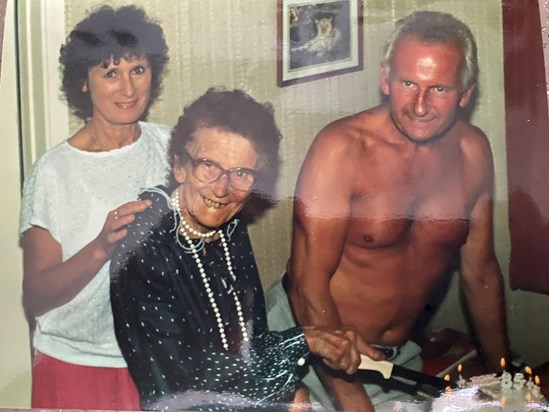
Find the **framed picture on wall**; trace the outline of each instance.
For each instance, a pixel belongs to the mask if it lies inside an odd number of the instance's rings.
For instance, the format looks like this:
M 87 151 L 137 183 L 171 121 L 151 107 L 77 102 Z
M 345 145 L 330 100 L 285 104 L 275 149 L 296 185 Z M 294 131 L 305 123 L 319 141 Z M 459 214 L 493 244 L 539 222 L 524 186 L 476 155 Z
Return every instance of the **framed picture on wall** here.
M 277 82 L 280 87 L 355 71 L 363 69 L 362 0 L 278 0 L 277 49 Z

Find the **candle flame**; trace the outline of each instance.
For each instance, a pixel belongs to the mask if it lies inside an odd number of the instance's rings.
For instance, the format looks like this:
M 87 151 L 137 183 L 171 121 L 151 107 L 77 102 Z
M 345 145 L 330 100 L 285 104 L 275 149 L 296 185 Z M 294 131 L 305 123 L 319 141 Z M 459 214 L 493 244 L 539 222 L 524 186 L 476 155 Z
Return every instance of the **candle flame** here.
M 541 382 L 539 377 L 537 374 L 534 379 L 535 384 L 539 386 L 540 386 Z
M 525 366 L 524 371 L 525 369 L 525 371 L 528 375 L 532 375 L 532 370 L 529 366 Z
M 463 369 L 463 365 L 461 364 L 459 364 L 457 368 L 458 372 L 461 373 Z
M 528 392 L 525 397 L 525 401 L 527 402 L 531 402 L 532 400 L 532 396 L 530 392 Z
M 449 374 L 446 374 L 443 379 L 448 382 L 451 380 L 449 379 L 451 379 Z
M 500 365 L 502 369 L 505 369 L 506 363 L 505 359 L 503 356 L 500 360 Z

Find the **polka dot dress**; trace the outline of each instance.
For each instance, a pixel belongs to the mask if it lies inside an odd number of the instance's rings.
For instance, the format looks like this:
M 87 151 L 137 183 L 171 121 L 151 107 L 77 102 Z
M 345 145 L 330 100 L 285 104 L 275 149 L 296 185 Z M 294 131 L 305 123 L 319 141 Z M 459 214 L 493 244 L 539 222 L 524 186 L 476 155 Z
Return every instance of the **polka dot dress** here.
M 169 196 L 164 187 L 157 187 L 142 194 L 141 199 L 152 199 L 153 206 L 137 216 L 134 222 L 128 226 L 128 234 L 119 244 L 111 262 L 111 299 L 117 340 L 141 395 L 142 408 L 150 409 L 223 410 L 269 408 L 275 404 L 291 400 L 300 378 L 304 362 L 310 355 L 301 328 L 295 328 L 280 332 L 267 331 L 263 294 L 246 226 L 236 218 L 221 227 L 227 241 L 236 278 L 232 277 L 227 269 L 221 241 L 208 243 L 198 240 L 194 241 L 220 313 L 228 344 L 228 351 L 223 348 L 216 319 L 190 248 L 178 233 L 179 217 L 169 203 Z M 236 293 L 241 305 L 247 332 L 252 337 L 249 342 L 244 342 L 232 293 Z

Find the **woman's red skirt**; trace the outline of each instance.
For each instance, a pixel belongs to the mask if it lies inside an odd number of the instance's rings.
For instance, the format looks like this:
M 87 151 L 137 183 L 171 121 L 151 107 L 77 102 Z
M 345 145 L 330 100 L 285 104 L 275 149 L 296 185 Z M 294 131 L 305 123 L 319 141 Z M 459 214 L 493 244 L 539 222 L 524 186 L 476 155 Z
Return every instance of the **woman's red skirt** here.
M 32 397 L 31 404 L 32 408 L 63 409 L 127 410 L 140 410 L 139 394 L 127 368 L 94 367 L 78 365 L 64 362 L 37 351 L 33 360 L 32 383 Z

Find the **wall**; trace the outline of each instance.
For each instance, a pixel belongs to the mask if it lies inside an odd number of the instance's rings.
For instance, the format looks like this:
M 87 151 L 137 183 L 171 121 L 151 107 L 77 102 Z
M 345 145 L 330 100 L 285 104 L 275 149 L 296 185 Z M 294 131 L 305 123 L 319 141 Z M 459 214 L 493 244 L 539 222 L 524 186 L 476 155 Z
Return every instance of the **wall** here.
M 28 331 L 21 304 L 22 261 L 21 252 L 18 246 L 18 221 L 20 202 L 19 133 L 17 120 L 18 116 L 17 104 L 17 90 L 13 9 L 14 1 L 8 1 L 6 15 L 1 75 L 0 80 L 0 124 L 2 128 L 2 135 L 0 141 L 0 174 L 2 178 L 2 213 L 0 213 L 0 274 L 0 322 L 2 329 L 0 336 L 0 407 L 30 407 L 29 395 L 30 381 L 30 356 L 28 340 Z
M 504 131 L 503 77 L 500 0 L 487 0 L 480 2 L 461 0 L 364 0 L 364 71 L 357 72 L 283 88 L 276 87 L 276 0 L 233 0 L 229 1 L 207 0 L 112 0 L 113 5 L 140 4 L 163 25 L 170 48 L 171 60 L 161 99 L 151 111 L 151 120 L 174 124 L 184 105 L 213 85 L 244 88 L 259 100 L 273 102 L 278 122 L 285 137 L 281 146 L 282 171 L 278 185 L 278 205 L 250 229 L 265 288 L 277 279 L 283 271 L 289 253 L 291 230 L 291 198 L 301 163 L 314 136 L 329 121 L 379 103 L 378 78 L 378 64 L 383 44 L 393 26 L 395 20 L 417 9 L 441 10 L 454 14 L 470 25 L 477 39 L 481 71 L 477 106 L 471 120 L 488 134 L 494 153 L 496 172 L 496 250 L 505 274 L 507 270 L 509 238 L 507 227 L 506 161 Z M 546 321 L 530 314 L 535 310 L 547 312 L 549 304 L 546 296 L 508 291 L 510 329 L 514 348 L 534 365 L 543 355 L 540 349 L 548 347 L 549 333 Z M 435 326 L 449 326 L 465 330 L 465 321 L 461 314 L 458 287 L 454 281 L 447 298 L 434 321 Z M 66 29 L 70 29 L 91 7 L 104 2 L 97 0 L 72 0 L 65 5 Z M 70 130 L 75 131 L 81 124 L 71 117 Z M 10 285 L 12 295 L 19 295 L 19 285 Z M 3 243 L 13 245 L 15 232 Z M 63 139 L 63 135 L 55 135 L 53 139 Z M 26 394 L 23 390 L 19 395 L 22 400 Z M 48 145 L 56 143 L 52 138 Z M 18 304 L 11 305 L 18 310 Z

